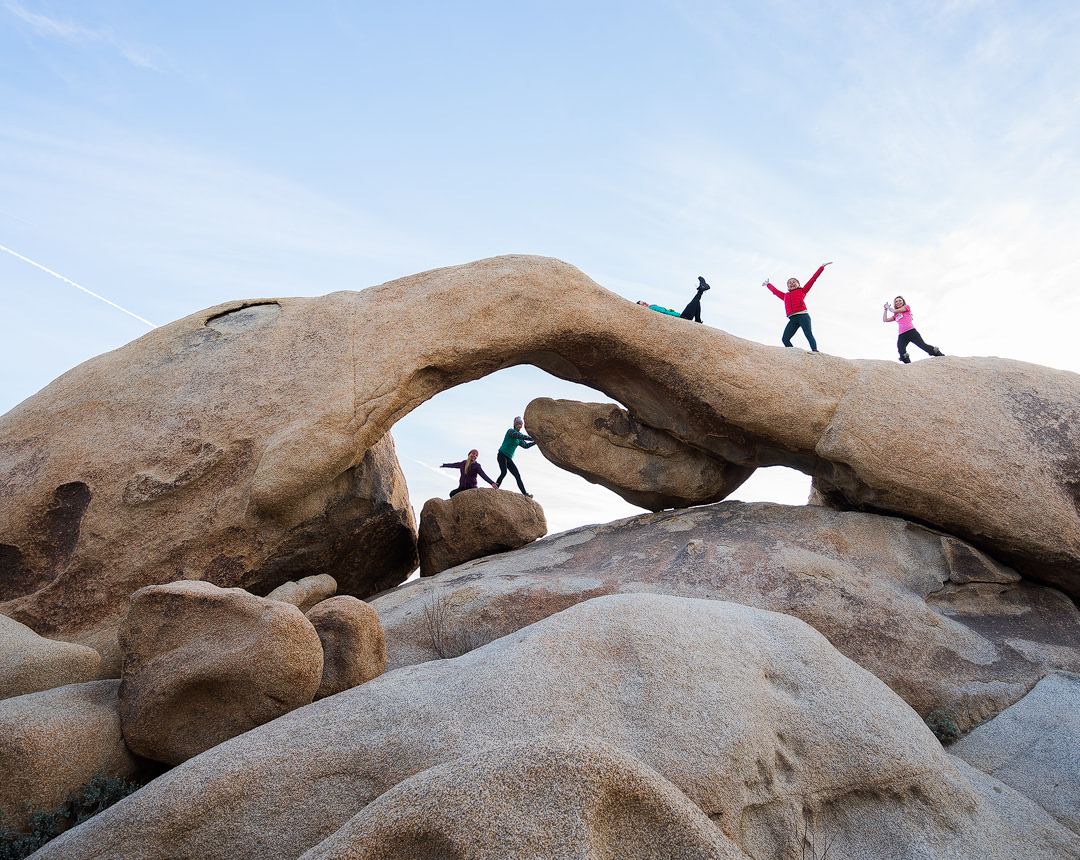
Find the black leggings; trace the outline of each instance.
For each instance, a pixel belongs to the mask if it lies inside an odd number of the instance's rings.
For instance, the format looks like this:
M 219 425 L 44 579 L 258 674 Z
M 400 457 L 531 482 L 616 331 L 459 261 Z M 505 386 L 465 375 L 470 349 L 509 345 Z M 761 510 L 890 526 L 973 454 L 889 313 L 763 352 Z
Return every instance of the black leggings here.
M 500 473 L 495 483 L 500 486 L 508 470 L 515 478 L 522 494 L 528 494 L 525 489 L 519 472 L 512 459 L 500 451 L 497 455 L 497 460 L 500 467 Z
M 792 347 L 791 339 L 798 329 L 802 328 L 805 334 L 807 340 L 812 350 L 817 350 L 817 345 L 811 329 L 811 321 L 809 313 L 798 313 L 790 316 L 782 337 L 782 341 L 785 347 Z
M 681 314 L 681 318 L 691 320 L 702 323 L 701 314 L 701 298 L 702 294 L 700 290 L 688 304 Z
M 917 330 L 913 328 L 900 334 L 898 338 L 897 345 L 898 352 L 902 358 L 907 355 L 907 347 L 909 343 L 913 343 L 928 354 L 933 355 L 939 352 L 938 348 L 930 345 L 927 345 Z

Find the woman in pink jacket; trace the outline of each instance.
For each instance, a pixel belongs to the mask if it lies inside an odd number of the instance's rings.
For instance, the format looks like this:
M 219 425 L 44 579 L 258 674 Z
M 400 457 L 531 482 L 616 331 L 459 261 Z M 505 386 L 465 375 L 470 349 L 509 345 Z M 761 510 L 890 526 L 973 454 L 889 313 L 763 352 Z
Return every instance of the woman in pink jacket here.
M 782 341 L 785 347 L 792 347 L 791 338 L 799 328 L 802 328 L 812 351 L 818 353 L 817 344 L 811 329 L 811 320 L 805 304 L 805 297 L 825 268 L 832 262 L 821 265 L 803 288 L 797 278 L 789 278 L 787 282 L 787 294 L 781 292 L 767 280 L 762 284 L 785 303 L 785 311 L 788 317 L 788 323 L 782 336 Z
M 911 309 L 906 303 L 902 296 L 896 296 L 891 305 L 887 301 L 884 306 L 883 322 L 897 321 L 899 332 L 897 346 L 900 361 L 904 363 L 910 363 L 910 357 L 907 351 L 908 344 L 913 343 L 932 356 L 943 356 L 942 350 L 935 346 L 927 345 L 917 330 L 914 326 Z

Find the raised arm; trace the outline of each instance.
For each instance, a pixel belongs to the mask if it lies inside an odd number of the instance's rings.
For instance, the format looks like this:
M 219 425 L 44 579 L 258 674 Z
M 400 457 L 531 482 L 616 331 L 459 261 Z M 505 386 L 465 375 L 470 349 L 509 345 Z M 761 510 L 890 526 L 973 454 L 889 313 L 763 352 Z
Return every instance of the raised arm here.
M 825 267 L 832 264 L 831 261 L 820 266 L 814 274 L 807 282 L 805 286 L 803 287 L 804 293 L 808 293 L 816 281 L 823 271 Z
M 883 322 L 887 323 L 895 321 L 896 317 L 891 312 L 889 303 L 885 303 L 884 307 L 883 316 Z
M 767 280 L 762 283 L 775 295 L 782 300 L 785 298 L 784 293 L 782 292 L 772 285 L 770 281 Z

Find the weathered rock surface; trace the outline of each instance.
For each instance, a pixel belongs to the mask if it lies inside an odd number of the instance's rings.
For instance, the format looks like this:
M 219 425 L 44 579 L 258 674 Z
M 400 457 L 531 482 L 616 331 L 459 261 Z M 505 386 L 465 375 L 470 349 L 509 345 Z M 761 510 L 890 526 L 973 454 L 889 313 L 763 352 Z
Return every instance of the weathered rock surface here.
M 524 546 L 545 535 L 547 531 L 546 519 L 540 505 L 523 494 L 494 489 L 479 488 L 458 493 L 451 499 L 432 498 L 426 502 L 421 512 L 418 545 L 421 575 L 430 576 L 465 562 Z
M 962 729 L 979 724 L 1018 700 L 1049 670 L 1080 670 L 1080 611 L 1057 590 L 1021 581 L 1018 575 L 957 539 L 902 520 L 817 507 L 727 502 L 678 512 L 650 514 L 564 533 L 499 557 L 466 564 L 431 579 L 408 583 L 373 600 L 387 637 L 389 668 L 455 655 L 533 623 L 574 604 L 602 594 L 644 592 L 726 600 L 795 615 L 819 630 L 843 653 L 883 680 L 924 716 L 931 710 L 947 710 Z
M 951 753 L 1030 798 L 1064 825 L 1080 835 L 1080 675 L 1054 674 L 1043 679 L 1021 700 L 949 747 Z
M 100 774 L 118 778 L 128 778 L 140 771 L 143 764 L 125 745 L 121 732 L 117 695 L 118 680 L 105 680 L 69 685 L 0 701 L 0 816 L 7 827 L 24 829 L 28 820 L 27 804 L 34 810 L 54 811 L 67 799 L 70 793 Z
M 119 696 L 123 732 L 128 746 L 140 756 L 175 765 L 246 731 L 311 702 L 319 685 L 322 671 L 322 648 L 314 627 L 294 605 L 254 596 L 238 588 L 223 589 L 200 580 L 143 588 L 131 596 L 131 608 L 121 628 L 119 640 L 124 657 Z
M 101 656 L 91 648 L 45 638 L 37 635 L 32 629 L 0 614 L 0 699 L 98 679 Z
M 337 589 L 337 584 L 333 577 L 326 574 L 320 574 L 302 578 L 298 581 L 285 583 L 275 589 L 267 595 L 267 599 L 277 600 L 295 605 L 305 614 L 316 604 L 333 596 Z
M 840 654 L 799 619 L 728 603 L 639 594 L 603 597 L 580 604 L 462 657 L 398 670 L 262 726 L 174 769 L 137 793 L 45 847 L 36 860 L 122 856 L 128 859 L 192 856 L 207 858 L 296 857 L 326 840 L 375 800 L 398 786 L 407 800 L 414 775 L 457 762 L 483 772 L 483 760 L 468 757 L 505 751 L 504 765 L 523 744 L 583 743 L 598 756 L 603 743 L 623 753 L 593 777 L 614 793 L 630 758 L 644 800 L 610 809 L 615 833 L 644 829 L 643 841 L 658 840 L 665 823 L 654 812 L 666 808 L 662 781 L 644 779 L 649 768 L 685 795 L 744 853 L 754 857 L 799 856 L 796 822 L 803 811 L 823 830 L 843 820 L 841 851 L 852 860 L 965 857 L 1052 860 L 1080 857 L 1074 834 L 1032 808 L 1020 833 L 963 773 L 912 710 L 879 681 Z M 492 807 L 518 830 L 531 824 L 512 812 L 524 792 L 492 798 Z M 388 845 L 385 857 L 419 856 L 407 842 Z M 447 787 L 445 771 L 417 779 L 441 790 Z M 446 856 L 446 841 L 423 842 L 429 856 Z M 389 800 L 373 810 L 372 824 L 384 827 Z M 590 788 L 569 783 L 587 810 Z M 542 761 L 529 785 L 543 786 Z M 571 857 L 593 848 L 579 842 Z M 391 824 L 383 833 L 409 833 Z M 560 837 L 543 830 L 550 846 Z
M 323 650 L 323 666 L 320 684 L 314 698 L 319 699 L 344 691 L 381 675 L 386 670 L 387 654 L 384 633 L 375 610 L 366 603 L 355 598 L 343 595 L 324 600 L 306 613 L 318 636 Z
M 630 503 L 654 511 L 720 501 L 741 485 L 753 472 L 755 468 L 736 465 L 681 442 L 668 434 L 634 421 L 626 411 L 615 405 L 539 398 L 528 404 L 524 420 L 543 455 L 554 464 L 611 490 Z
M 444 857 L 498 860 L 513 858 L 598 856 L 639 860 L 746 860 L 747 856 L 681 791 L 652 769 L 608 743 L 555 738 L 474 753 L 417 774 L 378 797 L 337 832 L 303 855 L 303 860 L 375 860 L 379 858 L 417 858 L 437 846 Z
M 304 488 L 269 512 L 251 499 L 256 474 L 294 468 L 268 451 L 298 426 L 309 426 L 312 452 L 325 446 L 320 424 L 353 421 L 351 372 L 333 371 L 314 358 L 339 340 L 352 356 L 350 321 L 313 314 L 307 300 L 229 303 L 157 329 L 126 346 L 77 366 L 0 419 L 0 610 L 47 636 L 91 646 L 103 654 L 105 674 L 119 676 L 116 631 L 126 612 L 128 595 L 143 586 L 197 578 L 225 587 L 239 586 L 260 594 L 315 571 L 334 576 L 342 592 L 364 597 L 403 581 L 416 564 L 415 523 L 391 437 L 361 446 L 331 472 L 294 474 Z

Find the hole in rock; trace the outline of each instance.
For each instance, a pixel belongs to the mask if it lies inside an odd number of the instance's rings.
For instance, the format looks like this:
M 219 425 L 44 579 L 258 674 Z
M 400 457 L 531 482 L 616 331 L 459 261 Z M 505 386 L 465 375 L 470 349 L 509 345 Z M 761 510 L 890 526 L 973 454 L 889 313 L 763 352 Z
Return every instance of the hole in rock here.
M 417 519 L 427 498 L 446 497 L 457 486 L 458 470 L 439 468 L 441 463 L 463 461 L 472 447 L 478 449 L 480 466 L 494 480 L 499 472 L 496 453 L 515 416 L 523 415 L 530 400 L 540 397 L 602 403 L 614 401 L 594 389 L 559 379 L 531 366 L 523 365 L 501 371 L 440 393 L 397 421 L 391 431 Z M 514 457 L 526 488 L 543 507 L 550 535 L 585 525 L 609 522 L 647 512 L 630 504 L 612 492 L 547 462 L 538 447 L 517 450 Z M 759 469 L 730 498 L 745 501 L 766 501 L 797 505 L 806 504 L 810 488 L 810 477 L 784 466 Z M 519 492 L 512 475 L 507 474 L 502 484 L 504 491 Z

